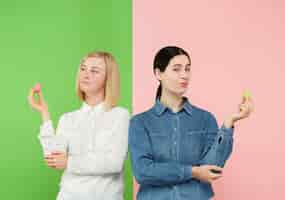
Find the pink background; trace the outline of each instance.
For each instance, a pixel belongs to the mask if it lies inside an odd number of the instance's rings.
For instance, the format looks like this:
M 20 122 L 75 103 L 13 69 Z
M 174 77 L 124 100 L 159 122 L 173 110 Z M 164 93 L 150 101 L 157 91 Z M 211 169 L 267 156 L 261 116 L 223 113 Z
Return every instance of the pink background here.
M 133 0 L 133 107 L 134 113 L 142 112 L 153 105 L 155 92 L 157 84 L 152 72 L 152 64 L 155 53 L 162 47 L 169 45 L 175 45 L 185 48 L 190 54 L 192 58 L 192 79 L 189 90 L 188 96 L 191 102 L 214 113 L 221 124 L 225 116 L 235 111 L 240 100 L 243 89 L 250 89 L 254 99 L 255 111 L 250 118 L 244 120 L 236 125 L 234 149 L 233 153 L 225 168 L 224 177 L 214 184 L 216 195 L 214 199 L 223 200 L 236 200 L 256 198 L 260 200 L 275 199 L 285 199 L 285 163 L 284 159 L 285 151 L 284 147 L 285 133 L 284 128 L 285 122 L 284 115 L 285 111 L 284 107 L 285 97 L 283 88 L 285 76 L 285 59 L 284 52 L 285 42 L 284 38 L 285 32 L 285 3 L 281 0 L 266 1 L 262 0 L 242 0 L 238 1 L 228 0 L 180 0 L 176 1 L 164 0 Z

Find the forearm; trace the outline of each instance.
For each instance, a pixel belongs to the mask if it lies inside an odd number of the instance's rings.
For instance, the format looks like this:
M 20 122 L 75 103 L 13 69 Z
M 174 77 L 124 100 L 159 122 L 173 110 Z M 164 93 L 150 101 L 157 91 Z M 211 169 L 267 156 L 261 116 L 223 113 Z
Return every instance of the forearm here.
M 232 152 L 233 146 L 233 133 L 234 129 L 232 128 L 228 128 L 225 126 L 231 126 L 230 122 L 229 124 L 225 124 L 219 129 L 217 134 L 215 137 L 213 144 L 209 147 L 208 146 L 208 150 L 202 159 L 199 164 L 208 164 L 215 165 L 223 167 L 230 156 Z
M 192 178 L 192 166 L 190 165 L 185 165 L 175 162 L 170 161 L 166 162 L 157 162 L 150 158 L 146 155 L 137 156 L 132 153 L 131 151 L 131 157 L 134 175 L 136 179 L 139 184 L 153 185 L 157 186 L 177 184 L 182 183 L 188 181 Z
M 38 138 L 42 147 L 44 154 L 51 152 L 54 146 L 56 136 L 55 135 L 55 131 L 53 127 L 52 122 L 53 121 L 49 120 L 45 122 L 40 126 L 40 132 L 38 136 Z
M 61 117 L 58 127 L 56 132 L 51 121 L 52 120 L 44 121 L 40 127 L 40 132 L 38 136 L 39 139 L 44 152 L 45 153 L 51 152 L 54 151 L 66 151 L 67 145 L 67 140 L 64 136 L 65 129 L 64 128 L 64 124 L 62 119 Z M 57 131 L 57 135 L 56 133 Z
M 192 166 L 183 166 L 178 164 L 160 163 L 152 163 L 151 165 L 142 167 L 137 174 L 136 177 L 137 182 L 140 184 L 154 185 L 157 186 L 170 185 L 182 183 L 188 181 L 192 178 Z
M 231 116 L 228 117 L 224 120 L 223 125 L 225 128 L 233 128 L 234 127 L 234 123 L 237 121 Z
M 41 118 L 43 123 L 49 121 L 50 119 L 50 113 L 48 111 L 45 111 L 41 112 Z

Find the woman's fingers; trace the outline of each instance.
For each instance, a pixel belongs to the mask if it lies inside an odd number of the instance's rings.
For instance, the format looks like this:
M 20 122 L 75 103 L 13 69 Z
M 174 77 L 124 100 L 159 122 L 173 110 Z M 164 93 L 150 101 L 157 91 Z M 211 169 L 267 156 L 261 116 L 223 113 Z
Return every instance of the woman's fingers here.
M 59 167 L 61 163 L 62 161 L 63 163 L 63 158 L 58 155 L 57 156 L 53 155 L 49 155 L 45 157 L 45 161 L 48 166 L 52 168 L 57 168 L 55 169 L 59 168 Z
M 250 100 L 248 103 L 248 105 L 250 112 L 253 112 L 254 108 L 253 102 Z
M 55 160 L 56 160 L 57 163 L 59 163 L 63 162 L 66 158 L 66 153 L 64 152 L 58 151 L 54 151 L 56 152 L 52 152 L 52 153 L 48 158 Z
M 29 96 L 33 96 L 35 91 L 34 92 L 34 88 L 30 88 L 29 95 Z
M 40 108 L 40 107 L 35 101 L 31 99 L 30 101 L 29 99 L 29 103 L 32 108 L 36 110 L 39 110 Z
M 241 112 L 245 112 L 247 110 L 247 106 L 243 104 L 241 105 L 240 106 L 240 110 Z
M 66 162 L 67 156 L 65 152 L 59 151 L 55 151 L 50 154 L 46 156 L 45 155 L 45 160 L 48 166 L 56 169 L 64 169 L 66 166 Z
M 55 151 L 57 152 L 52 152 L 52 154 L 53 158 L 59 161 L 60 161 L 64 160 L 66 156 L 65 152 Z
M 253 105 L 251 100 L 248 101 L 244 103 L 240 104 L 239 103 L 239 108 L 240 112 L 242 112 L 246 114 L 250 114 L 248 113 L 252 112 L 253 108 Z
M 54 151 L 53 150 L 52 155 L 64 155 L 66 153 L 63 151 Z
M 43 110 L 47 110 L 47 104 L 45 102 L 42 94 L 41 91 L 37 92 L 36 92 L 34 88 L 31 88 L 28 96 L 28 101 L 32 108 L 36 110 L 37 111 L 42 112 Z M 35 97 L 35 94 L 37 94 L 39 98 L 36 101 Z
M 33 105 L 35 103 L 34 100 L 34 92 L 33 88 L 31 88 L 28 96 L 28 100 L 31 105 Z
M 222 177 L 222 174 L 218 174 L 212 173 L 211 175 L 211 179 L 214 180 L 216 180 Z
M 32 108 L 37 109 L 35 110 L 40 110 L 41 106 L 40 108 L 39 104 L 35 101 L 34 96 L 35 93 L 34 88 L 31 88 L 28 96 L 28 101 Z
M 45 161 L 47 165 L 52 166 L 56 165 L 56 162 L 53 160 L 45 160 Z
M 42 103 L 44 102 L 44 99 L 42 94 L 40 90 L 37 94 L 38 94 L 39 98 L 39 102 Z
M 222 177 L 222 172 L 223 168 L 220 167 L 215 165 L 211 165 L 209 166 L 210 172 L 210 177 L 211 181 L 213 181 L 218 179 Z
M 66 157 L 67 159 L 66 154 L 66 152 L 62 151 L 54 151 L 49 154 L 45 155 L 45 157 L 44 158 L 47 165 L 49 167 L 56 169 L 64 169 L 65 167 Z
M 248 100 L 244 95 L 242 98 L 242 104 L 246 102 Z
M 211 165 L 209 166 L 211 170 L 212 169 L 218 171 L 222 171 L 224 169 L 220 167 L 215 165 Z
M 251 98 L 247 99 L 245 100 L 247 101 L 245 101 L 240 104 L 239 103 L 239 107 L 244 106 L 249 109 L 251 110 L 253 107 L 253 103 Z
M 56 160 L 52 159 L 45 159 L 46 164 L 50 167 L 55 167 L 56 165 Z

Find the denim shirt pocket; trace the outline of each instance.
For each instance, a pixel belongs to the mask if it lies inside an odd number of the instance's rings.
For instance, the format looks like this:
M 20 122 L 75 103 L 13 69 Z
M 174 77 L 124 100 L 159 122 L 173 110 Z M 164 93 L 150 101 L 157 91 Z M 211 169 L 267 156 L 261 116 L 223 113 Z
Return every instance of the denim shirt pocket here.
M 170 139 L 171 141 L 170 135 L 168 135 L 162 132 L 150 132 L 149 134 L 151 139 L 151 143 L 154 155 L 154 158 L 158 161 L 160 161 L 169 160 L 171 151 L 171 146 Z
M 196 161 L 200 159 L 204 150 L 205 145 L 205 141 L 206 131 L 202 129 L 200 130 L 191 130 L 187 131 L 182 140 L 182 151 L 186 153 L 183 154 L 187 154 L 184 157 L 184 159 L 188 159 L 185 161 Z

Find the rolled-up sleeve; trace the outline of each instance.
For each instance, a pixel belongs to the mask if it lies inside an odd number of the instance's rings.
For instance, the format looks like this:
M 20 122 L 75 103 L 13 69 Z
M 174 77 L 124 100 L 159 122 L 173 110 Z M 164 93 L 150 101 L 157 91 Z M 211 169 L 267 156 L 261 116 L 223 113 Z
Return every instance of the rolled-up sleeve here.
M 62 115 L 59 120 L 58 127 L 57 125 L 56 131 L 54 128 L 51 120 L 44 122 L 40 127 L 40 132 L 38 136 L 38 138 L 40 141 L 44 154 L 47 154 L 53 151 L 67 151 L 67 139 L 65 135 L 66 132 L 65 127 L 67 126 L 67 122 L 65 119 L 65 115 Z
M 206 138 L 207 138 L 206 147 L 206 151 L 202 159 L 199 164 L 207 164 L 216 165 L 222 167 L 224 167 L 226 162 L 229 158 L 232 152 L 233 148 L 233 138 L 234 128 L 227 128 L 223 125 L 219 130 L 216 119 L 211 113 L 208 116 L 206 126 L 207 133 Z

